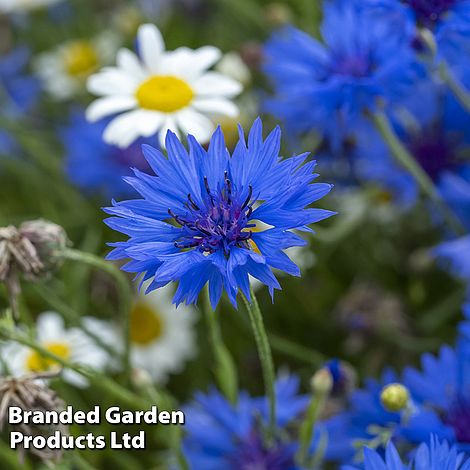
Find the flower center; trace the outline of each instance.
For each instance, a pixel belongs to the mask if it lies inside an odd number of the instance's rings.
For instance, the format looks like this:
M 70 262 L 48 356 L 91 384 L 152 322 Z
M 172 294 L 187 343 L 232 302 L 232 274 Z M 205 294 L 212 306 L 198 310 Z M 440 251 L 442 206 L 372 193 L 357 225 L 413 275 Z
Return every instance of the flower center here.
M 153 76 L 141 84 L 136 93 L 136 97 L 141 108 L 170 113 L 186 107 L 192 101 L 194 94 L 190 86 L 184 81 L 174 76 Z
M 131 341 L 136 344 L 145 346 L 153 342 L 162 336 L 164 327 L 162 318 L 158 313 L 147 304 L 142 302 L 138 302 L 133 309 L 130 316 L 130 333 Z
M 333 70 L 336 74 L 358 78 L 365 77 L 370 75 L 373 67 L 371 62 L 368 57 L 357 55 L 359 56 L 343 57 L 337 57 L 333 65 Z
M 97 53 L 93 45 L 87 41 L 75 41 L 66 46 L 64 62 L 65 60 L 65 67 L 68 73 L 73 76 L 88 76 L 98 67 L 99 61 Z
M 445 170 L 452 170 L 457 164 L 457 158 L 456 151 L 457 143 L 450 139 L 438 129 L 433 128 L 426 130 L 420 134 L 411 138 L 408 143 L 408 148 L 431 178 L 436 182 Z
M 457 441 L 470 444 L 470 399 L 466 398 L 461 398 L 456 401 L 454 405 L 451 409 L 446 417 L 446 423 L 453 428 L 456 436 Z
M 432 29 L 448 11 L 455 5 L 458 0 L 405 0 L 405 3 L 409 4 L 411 8 L 415 11 L 419 23 L 424 26 Z
M 178 248 L 183 249 L 198 248 L 202 253 L 210 254 L 222 249 L 227 257 L 230 252 L 230 249 L 235 246 L 250 249 L 257 249 L 256 245 L 250 243 L 253 229 L 257 225 L 249 222 L 254 202 L 251 202 L 252 190 L 251 185 L 243 200 L 235 190 L 225 171 L 224 186 L 218 191 L 213 193 L 210 188 L 206 176 L 204 180 L 207 195 L 203 208 L 197 205 L 190 194 L 188 195 L 187 210 L 185 214 L 180 216 L 169 210 L 169 214 L 182 228 L 182 237 L 174 244 Z
M 31 351 L 28 356 L 26 360 L 26 369 L 31 372 L 36 372 L 36 373 L 49 371 L 56 366 L 60 366 L 57 362 L 52 359 L 43 356 L 36 351 Z M 50 342 L 43 345 L 44 348 L 49 352 L 65 360 L 69 359 L 71 354 L 70 347 L 66 343 L 56 342 Z
M 247 439 L 239 443 L 236 456 L 230 461 L 232 470 L 290 470 L 295 467 L 293 447 L 279 442 L 271 446 L 267 447 L 256 431 L 253 431 Z

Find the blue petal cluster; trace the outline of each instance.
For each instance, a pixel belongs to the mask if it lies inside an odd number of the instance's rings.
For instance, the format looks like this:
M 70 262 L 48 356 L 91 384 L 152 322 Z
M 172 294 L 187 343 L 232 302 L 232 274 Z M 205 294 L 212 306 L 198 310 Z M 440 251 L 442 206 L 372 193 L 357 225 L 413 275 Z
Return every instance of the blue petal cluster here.
M 0 57 L 0 85 L 2 92 L 0 96 L 2 97 L 2 108 L 1 112 L 9 116 L 18 116 L 30 111 L 37 101 L 40 91 L 40 82 L 34 77 L 27 75 L 25 71 L 29 60 L 30 55 L 29 50 L 25 47 L 19 47 L 11 51 L 8 55 Z
M 153 143 L 148 139 L 140 139 L 125 150 L 105 143 L 102 138 L 102 134 L 108 122 L 104 120 L 97 123 L 91 123 L 87 121 L 82 111 L 75 111 L 72 115 L 68 126 L 61 130 L 60 136 L 66 151 L 65 160 L 65 169 L 70 181 L 88 193 L 101 193 L 107 196 L 125 196 L 133 193 L 132 188 L 123 180 L 122 176 L 132 176 L 132 167 L 147 172 L 150 168 L 142 154 L 141 145 Z
M 413 95 L 406 99 L 400 109 L 399 116 L 394 119 L 394 126 L 403 143 L 437 186 L 443 198 L 463 223 L 470 227 L 470 162 L 462 158 L 470 149 L 470 137 L 467 131 L 470 124 L 470 116 L 443 85 L 425 81 L 415 88 Z M 371 128 L 363 130 L 357 137 L 358 170 L 362 178 L 380 182 L 396 196 L 400 201 L 410 205 L 416 201 L 418 190 L 416 183 L 408 173 L 396 164 L 387 147 Z
M 285 122 L 287 128 L 296 133 L 318 130 L 337 143 L 356 121 L 362 118 L 364 111 L 375 109 L 378 102 L 396 102 L 421 75 L 422 69 L 411 46 L 414 28 L 405 28 L 406 16 L 384 14 L 373 8 L 364 8 L 364 3 L 356 0 L 339 0 L 324 3 L 324 18 L 321 30 L 324 44 L 294 27 L 288 27 L 274 34 L 265 47 L 266 62 L 264 69 L 274 85 L 275 96 L 266 103 L 267 109 Z
M 184 453 L 192 469 L 219 470 L 242 470 L 257 469 L 284 470 L 300 470 L 294 458 L 298 445 L 289 435 L 286 427 L 296 421 L 305 410 L 308 404 L 308 398 L 298 394 L 299 380 L 294 376 L 285 376 L 276 380 L 276 394 L 278 406 L 277 424 L 280 430 L 275 442 L 268 446 L 263 436 L 263 428 L 267 426 L 268 421 L 265 415 L 266 398 L 251 398 L 247 393 L 240 393 L 237 404 L 232 405 L 218 392 L 213 390 L 207 394 L 197 393 L 195 401 L 185 411 L 187 419 L 186 429 L 187 433 L 183 443 Z
M 330 444 L 327 453 L 327 458 L 332 460 L 349 461 L 355 456 L 354 443 L 358 441 L 367 442 L 376 438 L 379 431 L 387 433 L 396 443 L 403 443 L 413 446 L 429 440 L 432 435 L 445 440 L 456 446 L 459 451 L 470 453 L 470 353 L 468 340 L 462 342 L 455 349 L 444 346 L 437 357 L 425 353 L 422 358 L 422 370 L 406 368 L 401 379 L 391 372 L 387 372 L 380 383 L 373 380 L 368 380 L 364 389 L 353 392 L 350 397 L 348 407 L 345 411 L 323 423 L 324 429 L 329 435 Z M 408 388 L 411 398 L 410 408 L 400 412 L 388 412 L 381 403 L 380 396 L 383 386 L 396 381 L 403 383 Z
M 310 231 L 309 225 L 334 215 L 330 211 L 308 207 L 330 192 L 332 185 L 312 182 L 318 175 L 314 173 L 315 161 L 307 161 L 308 153 L 285 159 L 280 158 L 280 129 L 276 129 L 263 141 L 262 124 L 258 118 L 250 131 L 247 144 L 241 128 L 239 141 L 231 156 L 226 147 L 223 134 L 220 128 L 213 135 L 207 151 L 192 136 L 188 137 L 189 152 L 172 132 L 168 132 L 166 140 L 168 159 L 159 151 L 149 146 L 143 146 L 144 155 L 156 176 L 150 175 L 134 169 L 135 176 L 125 179 L 141 195 L 141 199 L 116 202 L 105 211 L 113 216 L 105 221 L 110 227 L 129 236 L 128 241 L 117 243 L 107 259 L 132 258 L 122 269 L 143 275 L 143 281 L 151 279 L 148 290 L 159 288 L 173 281 L 180 281 L 174 297 L 174 303 L 195 303 L 201 289 L 208 282 L 211 303 L 215 308 L 224 288 L 234 306 L 239 288 L 250 299 L 249 276 L 256 278 L 268 286 L 271 293 L 281 288 L 271 269 L 275 268 L 296 276 L 300 275 L 300 270 L 283 251 L 289 247 L 305 245 L 305 241 L 291 230 Z
M 10 119 L 15 119 L 31 110 L 36 103 L 38 99 L 40 91 L 40 84 L 38 80 L 25 72 L 30 56 L 29 50 L 25 47 L 18 47 L 6 55 L 0 57 L 0 101 L 1 107 L 0 114 Z M 6 130 L 0 128 L 0 155 L 4 155 L 8 156 L 17 150 L 17 144 L 15 138 Z
M 437 44 L 439 56 L 451 61 L 461 59 L 462 52 L 463 48 L 469 46 L 468 40 L 470 37 L 470 1 L 465 0 L 366 0 L 366 3 L 377 5 L 387 8 L 390 12 L 396 12 L 401 10 L 410 20 L 415 25 L 416 31 L 413 44 L 418 51 L 423 50 L 427 47 L 420 37 L 419 30 L 425 28 L 431 31 Z
M 365 470 L 463 470 L 470 470 L 470 460 L 466 459 L 465 455 L 459 453 L 455 447 L 450 447 L 446 441 L 441 442 L 433 436 L 429 444 L 424 443 L 419 446 L 414 457 L 409 465 L 404 465 L 393 443 L 389 442 L 386 448 L 384 457 L 378 452 L 366 447 L 364 450 L 364 466 Z M 342 470 L 359 470 L 358 468 L 350 466 L 345 466 Z

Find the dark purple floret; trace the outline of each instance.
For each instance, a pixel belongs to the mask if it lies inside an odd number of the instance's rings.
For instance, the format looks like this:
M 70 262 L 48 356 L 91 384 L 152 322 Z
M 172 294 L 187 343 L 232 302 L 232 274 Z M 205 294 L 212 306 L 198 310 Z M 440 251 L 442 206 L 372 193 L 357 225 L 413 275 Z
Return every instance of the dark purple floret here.
M 230 461 L 232 470 L 293 470 L 296 468 L 294 458 L 294 450 L 292 445 L 288 445 L 277 442 L 271 446 L 267 447 L 257 432 L 253 431 L 247 440 L 239 444 L 236 456 Z
M 432 29 L 442 18 L 459 0 L 404 0 L 415 12 L 419 23 L 424 26 Z
M 243 248 L 250 248 L 248 241 L 252 235 L 251 229 L 256 225 L 247 223 L 253 211 L 251 202 L 252 192 L 251 186 L 245 199 L 241 200 L 226 171 L 224 181 L 224 186 L 217 191 L 213 191 L 209 186 L 207 178 L 203 178 L 207 195 L 204 206 L 200 207 L 194 202 L 194 198 L 189 193 L 186 205 L 187 212 L 180 216 L 169 210 L 170 216 L 180 225 L 184 228 L 184 236 L 174 244 L 177 248 L 186 249 L 197 247 L 203 253 L 213 253 L 219 249 L 223 250 L 226 255 L 230 254 L 230 249 L 235 246 Z
M 372 62 L 368 56 L 364 55 L 358 55 L 352 56 L 340 57 L 336 58 L 335 62 L 332 68 L 334 73 L 345 76 L 351 76 L 349 77 L 359 78 L 366 77 L 371 75 L 373 71 L 373 67 Z
M 453 428 L 458 442 L 463 443 L 470 444 L 470 398 L 459 398 L 451 408 L 446 417 L 446 423 Z

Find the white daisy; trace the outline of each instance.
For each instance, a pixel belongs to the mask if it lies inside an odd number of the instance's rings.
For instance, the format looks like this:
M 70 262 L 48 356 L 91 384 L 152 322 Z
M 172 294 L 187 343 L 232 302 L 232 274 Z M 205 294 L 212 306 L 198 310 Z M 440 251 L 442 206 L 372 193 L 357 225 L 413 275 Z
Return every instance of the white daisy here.
M 104 370 L 110 363 L 111 359 L 109 353 L 100 347 L 80 328 L 74 327 L 66 330 L 62 317 L 54 312 L 44 312 L 37 318 L 37 335 L 36 340 L 43 348 L 72 363 L 86 365 L 98 370 Z M 51 371 L 61 367 L 54 361 L 42 356 L 37 352 L 27 347 L 14 342 L 9 342 L 2 346 L 2 358 L 9 373 L 14 376 Z M 90 330 L 103 335 L 103 340 L 108 341 L 106 331 L 111 331 L 111 327 L 105 322 L 86 316 L 83 320 L 85 326 Z M 78 387 L 85 387 L 89 384 L 86 379 L 75 371 L 65 368 L 62 374 L 64 380 Z
M 214 114 L 233 116 L 238 115 L 238 108 L 230 99 L 239 94 L 243 90 L 240 83 L 217 72 L 207 70 L 220 59 L 221 53 L 216 47 L 208 46 L 193 50 L 183 47 L 170 52 L 165 51 L 163 39 L 159 31 L 154 25 L 146 24 L 140 27 L 138 33 L 138 46 L 139 56 L 126 49 L 121 49 L 117 56 L 117 67 L 106 67 L 101 72 L 90 77 L 88 81 L 88 88 L 91 93 L 102 96 L 91 104 L 87 111 L 87 116 L 90 121 L 96 121 L 111 115 L 120 114 L 111 121 L 104 133 L 104 141 L 126 148 L 139 137 L 150 137 L 158 132 L 162 147 L 168 129 L 176 133 L 180 130 L 185 134 L 192 134 L 201 144 L 208 141 L 215 127 L 211 118 Z
M 79 39 L 67 41 L 51 51 L 40 54 L 35 61 L 34 65 L 37 75 L 44 81 L 44 87 L 51 96 L 59 100 L 68 99 L 86 90 L 86 79 L 104 65 L 110 63 L 118 47 L 119 39 L 114 33 L 106 32 L 93 39 Z
M 197 318 L 195 309 L 190 307 L 181 305 L 177 308 L 171 302 L 173 292 L 170 285 L 151 292 L 145 295 L 141 294 L 134 306 L 130 316 L 131 356 L 132 367 L 145 369 L 157 383 L 165 383 L 169 373 L 181 372 L 186 361 L 195 355 L 196 349 L 194 323 Z
M 4 13 L 8 13 L 21 12 L 47 7 L 54 4 L 58 3 L 63 0 L 0 0 L 0 12 Z

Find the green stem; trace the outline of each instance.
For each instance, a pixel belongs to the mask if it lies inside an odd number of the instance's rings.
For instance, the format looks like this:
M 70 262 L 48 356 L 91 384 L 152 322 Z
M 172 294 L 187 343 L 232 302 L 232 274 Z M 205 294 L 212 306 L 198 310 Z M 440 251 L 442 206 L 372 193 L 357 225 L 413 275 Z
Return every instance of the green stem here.
M 263 318 L 255 295 L 251 287 L 251 305 L 246 297 L 242 294 L 242 298 L 248 312 L 254 335 L 257 346 L 259 358 L 261 363 L 266 394 L 269 402 L 269 424 L 271 436 L 274 436 L 276 425 L 276 407 L 275 384 L 275 376 L 274 365 L 270 346 L 264 325 Z
M 214 372 L 219 386 L 221 390 L 227 398 L 233 404 L 237 403 L 238 396 L 238 382 L 235 364 L 229 351 L 224 343 L 216 314 L 212 309 L 209 298 L 208 289 L 206 289 L 203 301 L 203 309 L 210 337 L 211 345 L 216 363 Z
M 424 193 L 434 202 L 451 229 L 460 234 L 463 230 L 461 224 L 442 199 L 433 182 L 429 176 L 413 156 L 405 147 L 396 134 L 387 116 L 382 112 L 378 112 L 369 116 L 393 155 L 400 165 L 404 167 L 414 178 Z
M 470 113 L 470 93 L 460 82 L 452 73 L 445 61 L 443 61 L 440 66 L 440 75 L 442 79 L 446 84 L 451 91 L 466 110 Z
M 296 359 L 307 363 L 318 368 L 319 367 L 326 362 L 326 357 L 314 350 L 312 350 L 304 346 L 282 337 L 275 334 L 269 333 L 269 341 L 273 349 L 274 349 L 284 354 Z
M 124 332 L 124 367 L 128 380 L 131 374 L 130 353 L 131 342 L 130 335 L 130 315 L 132 303 L 132 295 L 130 286 L 125 276 L 116 266 L 93 254 L 71 249 L 67 249 L 60 255 L 69 260 L 81 262 L 102 270 L 114 278 L 117 284 L 117 290 L 120 297 L 118 304 Z
M 321 413 L 324 408 L 328 395 L 328 393 L 322 393 L 316 392 L 311 400 L 304 420 L 301 425 L 299 433 L 300 441 L 300 448 L 298 456 L 298 459 L 301 465 L 307 465 L 309 458 L 309 449 L 312 441 L 315 425 L 320 417 Z

